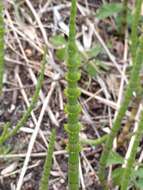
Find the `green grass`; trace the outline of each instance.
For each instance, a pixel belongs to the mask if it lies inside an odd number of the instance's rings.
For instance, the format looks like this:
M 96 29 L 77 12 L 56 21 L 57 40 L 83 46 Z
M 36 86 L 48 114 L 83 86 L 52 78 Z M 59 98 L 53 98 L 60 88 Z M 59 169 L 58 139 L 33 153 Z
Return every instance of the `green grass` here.
M 52 159 L 54 148 L 55 139 L 56 135 L 55 130 L 52 130 L 52 133 L 50 137 L 48 148 L 47 154 L 44 166 L 43 174 L 41 180 L 39 190 L 48 190 L 49 188 L 48 189 L 49 179 L 50 173 L 52 165 Z
M 127 161 L 127 164 L 123 174 L 121 188 L 121 190 L 126 190 L 128 187 L 130 180 L 130 179 L 134 164 L 135 164 L 135 157 L 137 153 L 138 149 L 137 149 L 139 145 L 139 143 L 143 134 L 143 111 L 142 111 L 139 123 L 138 125 L 139 125 L 137 130 L 134 136 L 134 142 L 132 148 L 131 153 Z M 143 49 L 143 35 L 139 41 L 139 47 L 137 48 L 136 55 L 136 59 L 134 64 L 136 64 L 137 61 L 138 65 L 140 63 L 138 62 L 143 63 L 143 53 L 142 55 Z M 138 97 L 142 97 L 142 89 L 140 83 L 142 81 L 138 80 L 137 83 L 138 81 L 136 93 Z M 141 101 L 140 102 L 141 104 Z

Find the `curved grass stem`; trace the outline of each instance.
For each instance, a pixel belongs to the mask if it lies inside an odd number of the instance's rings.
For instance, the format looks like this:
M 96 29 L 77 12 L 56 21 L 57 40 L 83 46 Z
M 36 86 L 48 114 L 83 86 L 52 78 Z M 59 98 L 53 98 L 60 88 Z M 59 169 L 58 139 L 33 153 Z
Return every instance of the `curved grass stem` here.
M 121 190 L 127 190 L 128 188 L 128 186 L 130 179 L 133 168 L 134 162 L 135 162 L 135 158 L 137 153 L 137 149 L 141 138 L 143 134 L 143 111 L 142 111 L 140 120 L 139 125 L 135 134 L 134 135 L 134 140 L 131 151 L 129 158 L 127 160 L 127 164 L 123 174 L 121 186 Z
M 135 121 L 135 117 L 138 111 L 138 107 L 141 101 L 142 97 L 141 95 L 142 91 L 140 88 L 140 93 L 137 93 L 136 96 L 133 101 L 132 104 L 131 112 L 129 117 L 125 125 L 122 130 L 122 131 L 119 136 L 117 140 L 118 148 L 123 146 L 124 144 L 128 139 L 129 133 L 130 135 L 130 130 L 134 121 Z
M 95 146 L 100 145 L 105 142 L 110 134 L 106 134 L 108 135 L 105 135 L 99 138 L 95 139 L 80 139 L 81 144 L 84 145 L 88 145 Z
M 136 6 L 135 4 L 135 10 L 133 18 L 132 26 L 131 29 L 132 29 L 131 36 L 131 42 L 132 40 L 131 49 L 132 59 L 133 63 L 134 63 L 136 55 L 136 50 L 138 42 L 138 27 L 140 16 L 141 10 L 141 6 L 143 1 L 141 0 L 136 0 L 135 2 Z
M 55 135 L 55 131 L 53 128 L 52 133 L 50 137 L 48 149 L 46 159 L 45 161 L 43 174 L 41 179 L 40 186 L 39 190 L 48 190 L 49 188 L 48 189 L 49 179 L 50 174 L 52 163 L 52 157 L 54 149 L 55 138 L 56 134 Z

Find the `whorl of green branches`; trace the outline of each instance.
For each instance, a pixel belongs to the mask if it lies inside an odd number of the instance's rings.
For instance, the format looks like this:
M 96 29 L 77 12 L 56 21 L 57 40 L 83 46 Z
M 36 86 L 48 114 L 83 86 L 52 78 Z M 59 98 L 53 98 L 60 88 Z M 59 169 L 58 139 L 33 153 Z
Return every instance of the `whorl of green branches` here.
M 32 99 L 31 103 L 27 110 L 23 115 L 21 119 L 19 121 L 15 127 L 15 128 L 10 131 L 9 128 L 10 130 L 11 125 L 10 123 L 6 123 L 3 128 L 3 132 L 1 136 L 0 137 L 0 145 L 1 145 L 7 140 L 13 136 L 16 135 L 16 134 L 21 127 L 26 123 L 31 113 L 31 112 L 35 105 L 38 99 L 40 90 L 41 88 L 44 77 L 44 74 L 46 62 L 46 51 L 47 53 L 46 49 L 44 54 L 42 63 L 40 76 L 39 76 L 35 91 L 33 96 Z
M 134 60 L 136 56 L 136 50 L 138 42 L 138 27 L 140 16 L 141 10 L 141 6 L 143 1 L 141 0 L 136 0 L 135 3 L 136 3 L 135 8 L 135 10 L 133 18 L 132 27 L 131 38 L 131 42 L 132 42 L 131 46 L 132 60 L 134 64 Z
M 5 32 L 4 21 L 4 4 L 3 6 L 4 1 L 0 1 L 0 93 L 1 95 L 3 85 L 3 81 L 4 65 L 4 36 Z
M 68 149 L 69 153 L 68 166 L 68 186 L 69 190 L 78 190 L 79 188 L 79 153 L 80 149 L 79 140 L 79 133 L 81 126 L 79 122 L 79 115 L 81 111 L 81 107 L 78 102 L 78 98 L 80 95 L 80 91 L 77 83 L 80 78 L 79 65 L 80 65 L 79 54 L 77 49 L 75 40 L 76 30 L 76 23 L 77 5 L 77 0 L 72 0 L 71 10 L 70 17 L 69 36 L 68 45 L 67 69 L 68 69 L 66 76 L 66 79 L 68 83 L 68 87 L 65 91 L 65 95 L 67 96 L 67 104 L 65 108 L 65 112 L 67 113 L 68 117 L 68 122 L 65 126 L 65 128 L 68 134 Z
M 48 148 L 47 154 L 44 166 L 44 168 L 40 184 L 39 190 L 48 190 L 49 188 L 48 189 L 49 179 L 50 174 L 52 163 L 52 157 L 54 149 L 55 138 L 56 134 L 55 136 L 55 130 L 52 130 L 52 133 L 50 137 Z
M 100 180 L 102 184 L 106 187 L 105 176 L 105 170 L 108 157 L 110 152 L 112 148 L 113 141 L 117 134 L 121 126 L 121 124 L 122 120 L 125 115 L 127 109 L 130 101 L 133 95 L 134 90 L 136 93 L 139 83 L 139 73 L 141 69 L 142 64 L 142 60 L 143 54 L 142 55 L 143 50 L 142 43 L 141 43 L 138 49 L 136 57 L 135 62 L 133 65 L 133 66 L 129 83 L 126 90 L 124 99 L 119 109 L 118 114 L 114 122 L 113 127 L 111 130 L 111 132 L 107 139 L 107 141 L 105 144 L 104 149 L 101 156 L 100 160 L 99 175 Z
M 135 157 L 137 152 L 137 147 L 138 149 L 139 142 L 143 133 L 143 112 L 142 110 L 141 117 L 138 128 L 134 136 L 134 142 L 132 148 L 131 153 L 127 161 L 127 164 L 125 169 L 124 172 L 122 179 L 121 190 L 127 190 L 129 182 L 133 167 L 135 161 Z M 135 61 L 140 62 L 142 63 L 143 61 L 143 53 L 142 55 L 143 49 L 143 36 L 140 41 L 139 47 L 137 53 L 137 59 L 139 59 Z M 137 95 L 142 97 L 142 88 L 141 90 L 140 85 L 138 82 L 138 91 L 141 92 Z

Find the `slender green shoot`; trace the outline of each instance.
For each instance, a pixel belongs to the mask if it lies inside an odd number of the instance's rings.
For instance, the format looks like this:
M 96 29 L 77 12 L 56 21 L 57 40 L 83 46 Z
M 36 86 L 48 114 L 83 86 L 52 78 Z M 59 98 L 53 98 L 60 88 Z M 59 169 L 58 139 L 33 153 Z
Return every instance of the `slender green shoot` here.
M 4 66 L 4 36 L 5 32 L 4 21 L 4 4 L 3 6 L 4 1 L 0 1 L 0 95 L 2 92 L 3 82 Z
M 118 148 L 124 146 L 125 142 L 129 139 L 130 130 L 134 121 L 135 121 L 135 118 L 138 111 L 138 108 L 142 98 L 142 94 L 143 90 L 142 91 L 141 86 L 140 84 L 139 91 L 136 95 L 137 96 L 133 99 L 132 104 L 132 106 L 129 118 L 128 118 L 126 123 L 123 128 L 122 131 L 119 136 L 117 141 L 118 147 Z
M 117 134 L 121 126 L 121 122 L 123 118 L 124 117 L 130 101 L 133 95 L 134 90 L 136 93 L 139 82 L 139 74 L 141 67 L 143 59 L 143 39 L 141 38 L 139 46 L 137 51 L 136 60 L 133 66 L 131 75 L 128 86 L 127 87 L 125 94 L 125 96 L 120 108 L 119 109 L 118 114 L 113 125 L 113 127 L 111 130 L 110 136 L 108 136 L 107 141 L 105 144 L 105 146 L 100 159 L 99 176 L 101 182 L 106 188 L 105 171 L 107 161 L 110 151 L 112 148 L 113 141 Z
M 137 151 L 138 146 L 140 141 L 143 134 L 143 112 L 142 110 L 141 117 L 137 131 L 134 136 L 134 141 L 131 152 L 130 157 L 128 158 L 126 167 L 124 171 L 122 179 L 121 190 L 127 190 L 128 188 L 128 186 L 130 179 L 134 164 Z
M 50 174 L 52 163 L 52 157 L 54 149 L 55 138 L 56 136 L 55 131 L 53 128 L 52 132 L 49 142 L 49 144 L 46 158 L 44 166 L 44 168 L 40 184 L 39 190 L 48 190 L 49 188 L 48 189 L 49 179 Z
M 82 145 L 88 145 L 95 146 L 100 145 L 105 142 L 110 134 L 106 134 L 108 135 L 105 135 L 99 138 L 95 139 L 82 139 L 81 137 L 80 141 Z
M 77 0 L 72 0 L 70 19 L 69 32 L 68 48 L 67 53 L 67 67 L 68 71 L 67 72 L 66 79 L 68 83 L 68 87 L 65 91 L 65 93 L 67 97 L 67 104 L 65 108 L 65 110 L 68 116 L 68 122 L 66 126 L 65 124 L 65 128 L 68 134 L 68 149 L 69 153 L 68 166 L 68 189 L 71 190 L 78 190 L 79 188 L 79 156 L 80 146 L 79 137 L 79 133 L 81 126 L 79 122 L 79 115 L 81 111 L 81 107 L 78 102 L 78 98 L 80 95 L 80 91 L 77 83 L 80 78 L 79 66 L 80 64 L 79 53 L 77 49 L 75 40 L 76 30 L 76 24 L 77 4 Z
M 21 127 L 25 124 L 29 117 L 38 99 L 40 90 L 42 86 L 42 83 L 44 79 L 44 74 L 46 62 L 46 51 L 47 53 L 46 49 L 43 57 L 43 58 L 41 70 L 40 76 L 39 76 L 37 84 L 36 89 L 32 98 L 32 99 L 31 103 L 27 110 L 17 124 L 13 130 L 9 131 L 7 130 L 9 129 L 11 125 L 9 123 L 5 125 L 8 126 L 4 128 L 4 130 L 3 134 L 0 138 L 0 144 L 2 144 L 7 140 L 13 136 L 16 135 L 16 134 Z
M 143 1 L 141 0 L 136 0 L 135 3 L 136 3 L 135 10 L 133 18 L 132 26 L 131 37 L 131 49 L 132 59 L 133 63 L 134 63 L 136 55 L 136 50 L 138 42 L 138 27 L 140 16 L 141 10 L 141 6 Z

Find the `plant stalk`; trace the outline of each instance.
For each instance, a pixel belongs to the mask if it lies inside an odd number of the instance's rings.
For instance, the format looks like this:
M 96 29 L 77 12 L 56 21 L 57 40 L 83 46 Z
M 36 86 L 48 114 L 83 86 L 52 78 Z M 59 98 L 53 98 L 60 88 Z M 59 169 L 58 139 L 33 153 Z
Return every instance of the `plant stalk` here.
M 95 139 L 82 139 L 81 137 L 80 141 L 82 145 L 86 145 L 95 146 L 100 145 L 105 142 L 110 134 L 107 134 L 99 138 Z
M 70 15 L 69 36 L 68 43 L 68 51 L 67 66 L 67 70 L 66 79 L 68 83 L 67 90 L 66 88 L 65 93 L 67 97 L 67 104 L 65 108 L 65 110 L 68 116 L 68 121 L 66 126 L 65 124 L 65 128 L 68 134 L 68 149 L 69 153 L 68 166 L 68 189 L 71 190 L 78 190 L 79 188 L 79 156 L 80 148 L 79 133 L 81 125 L 80 126 L 79 119 L 79 115 L 81 111 L 81 107 L 78 102 L 78 98 L 80 95 L 80 91 L 77 83 L 80 78 L 80 74 L 79 69 L 80 62 L 78 49 L 77 49 L 75 40 L 76 32 L 76 24 L 77 4 L 77 0 L 72 0 L 71 10 Z
M 139 144 L 140 141 L 143 134 L 143 111 L 142 111 L 140 120 L 139 125 L 137 131 L 134 135 L 134 142 L 132 148 L 131 153 L 127 161 L 127 164 L 123 174 L 121 188 L 121 190 L 127 190 L 128 188 L 128 186 L 130 179 L 133 168 L 133 167 L 135 160 L 136 155 Z
M 48 189 L 49 179 L 50 174 L 52 163 L 52 157 L 54 149 L 55 138 L 56 134 L 55 135 L 55 130 L 52 130 L 52 133 L 50 137 L 48 148 L 46 159 L 45 161 L 43 174 L 41 179 L 40 186 L 39 190 L 48 190 L 49 188 Z
M 101 182 L 105 187 L 106 185 L 106 181 L 105 170 L 108 157 L 110 152 L 112 148 L 113 141 L 117 134 L 121 126 L 121 124 L 122 120 L 125 115 L 126 111 L 128 108 L 129 103 L 133 95 L 133 92 L 137 92 L 137 90 L 139 82 L 139 73 L 142 65 L 143 57 L 143 38 L 141 38 L 139 46 L 137 51 L 136 60 L 133 66 L 131 76 L 126 90 L 124 99 L 120 107 L 116 118 L 114 122 L 113 127 L 111 130 L 110 136 L 108 136 L 107 141 L 105 144 L 104 149 L 101 156 L 100 160 L 99 173 L 99 177 Z
M 134 14 L 133 19 L 131 30 L 131 50 L 133 65 L 135 60 L 136 55 L 136 51 L 138 42 L 138 27 L 140 16 L 141 10 L 141 6 L 143 1 L 141 0 L 136 0 L 135 3 L 135 10 Z
M 122 130 L 122 131 L 119 136 L 117 142 L 117 144 L 118 148 L 123 146 L 128 139 L 130 132 L 131 127 L 133 122 L 135 121 L 135 117 L 137 113 L 139 105 L 141 101 L 142 97 L 140 94 L 137 94 L 133 101 L 132 106 L 131 113 L 128 120 L 127 121 L 125 125 Z

